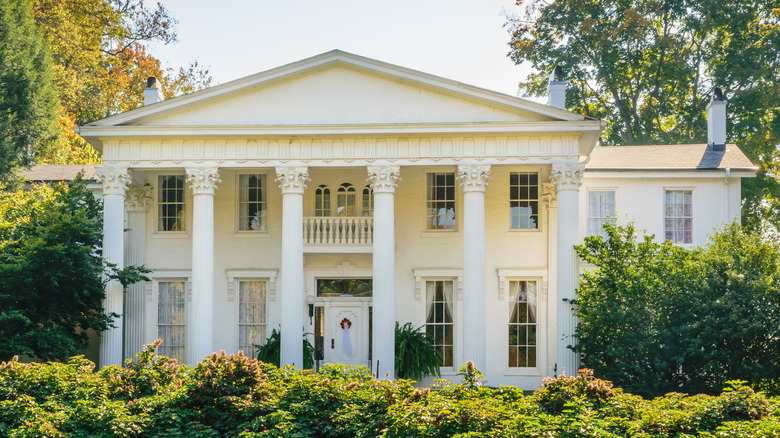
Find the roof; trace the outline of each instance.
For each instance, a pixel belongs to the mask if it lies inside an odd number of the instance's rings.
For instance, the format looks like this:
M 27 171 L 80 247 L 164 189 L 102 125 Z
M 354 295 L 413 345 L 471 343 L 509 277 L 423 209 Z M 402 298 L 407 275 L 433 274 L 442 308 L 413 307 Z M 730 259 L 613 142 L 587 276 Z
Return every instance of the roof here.
M 36 165 L 27 170 L 21 172 L 21 175 L 31 182 L 46 182 L 69 181 L 73 180 L 79 172 L 83 172 L 83 178 L 86 180 L 96 180 L 97 176 L 95 170 L 97 166 L 93 165 Z
M 727 143 L 725 151 L 715 151 L 706 144 L 684 144 L 682 145 L 647 145 L 625 146 L 601 146 L 594 148 L 590 160 L 586 166 L 587 171 L 637 171 L 660 170 L 714 170 L 725 169 L 754 171 L 758 169 L 736 145 Z

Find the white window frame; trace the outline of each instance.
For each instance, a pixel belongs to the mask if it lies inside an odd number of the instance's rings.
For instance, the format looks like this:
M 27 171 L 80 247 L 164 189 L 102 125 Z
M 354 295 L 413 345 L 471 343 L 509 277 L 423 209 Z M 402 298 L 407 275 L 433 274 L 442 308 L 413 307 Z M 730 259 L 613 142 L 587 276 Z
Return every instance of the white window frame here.
M 509 171 L 508 190 L 507 194 L 509 201 L 509 230 L 513 232 L 537 232 L 541 230 L 542 226 L 542 191 L 543 189 L 541 181 L 540 172 L 537 170 L 533 171 Z M 512 224 L 513 220 L 512 207 L 512 202 L 537 202 L 536 224 L 536 228 L 527 228 L 513 227 Z M 531 198 L 529 192 L 529 197 L 524 199 L 519 197 L 519 190 L 517 199 L 512 197 L 512 186 L 511 181 L 514 174 L 518 175 L 523 174 L 535 174 L 537 179 L 536 190 L 537 188 L 537 195 L 535 199 Z M 534 187 L 529 184 L 528 187 Z M 518 188 L 522 186 L 518 184 Z
M 320 184 L 314 188 L 314 201 L 313 208 L 315 217 L 332 217 L 332 201 L 333 193 L 329 185 L 325 184 Z M 322 195 L 322 208 L 317 209 L 317 197 L 320 196 L 317 191 L 321 191 Z M 327 190 L 328 199 L 327 200 L 327 208 L 325 208 L 325 191 Z
M 268 322 L 269 281 L 267 279 L 257 278 L 239 278 L 235 280 L 235 291 L 237 296 L 236 303 L 236 307 L 237 311 L 236 315 L 237 321 L 237 350 L 241 350 L 241 331 L 243 326 L 261 326 L 264 328 L 265 336 L 263 339 L 258 340 L 257 345 L 264 345 L 268 335 L 267 329 L 269 325 Z M 264 309 L 265 322 L 260 323 L 256 322 L 242 322 L 240 315 L 241 306 L 240 293 L 242 283 L 263 283 L 265 296 L 262 304 Z M 243 350 L 244 354 L 252 358 L 256 357 L 257 352 L 253 350 L 253 347 L 249 347 Z
M 263 234 L 268 234 L 268 222 L 269 194 L 270 194 L 268 182 L 269 178 L 267 172 L 239 172 L 236 176 L 235 184 L 236 188 L 236 223 L 235 232 L 238 234 L 248 234 L 252 235 Z M 264 198 L 265 200 L 258 202 L 263 205 L 262 225 L 262 229 L 254 230 L 250 229 L 242 230 L 241 207 L 241 182 L 242 176 L 259 176 L 263 177 L 263 183 L 266 184 L 262 187 Z M 246 203 L 250 203 L 248 200 Z
M 336 191 L 336 217 L 357 217 L 357 192 L 355 186 L 348 182 L 343 182 L 338 187 Z M 348 215 L 351 203 L 352 214 Z M 342 207 L 344 211 L 342 213 Z
M 586 225 L 587 229 L 587 235 L 592 236 L 599 235 L 605 238 L 606 236 L 602 227 L 604 223 L 608 220 L 614 221 L 616 219 L 617 203 L 617 192 L 616 188 L 591 188 L 586 191 L 586 211 L 587 221 Z M 613 207 L 612 216 L 591 216 L 591 193 L 602 193 L 604 192 L 611 192 L 613 197 Z M 597 232 L 594 233 L 590 225 L 592 220 L 599 220 L 601 221 Z
M 165 282 L 184 282 L 185 291 L 185 297 L 184 301 L 185 307 L 185 315 L 189 314 L 192 295 L 191 271 L 184 271 L 174 270 L 172 271 L 155 271 L 147 275 L 152 281 L 146 282 L 145 292 L 146 296 L 145 305 L 144 343 L 148 344 L 159 338 L 158 324 L 159 316 L 158 312 L 159 308 L 159 284 Z M 188 344 L 185 336 L 185 356 Z M 185 317 L 185 334 L 187 329 L 186 316 Z
M 154 234 L 163 235 L 178 235 L 183 236 L 187 234 L 190 227 L 188 223 L 188 199 L 189 193 L 187 189 L 187 179 L 186 175 L 175 173 L 161 173 L 156 175 L 156 183 L 157 187 L 153 190 L 155 198 L 155 209 L 154 216 L 155 220 L 154 225 Z M 162 205 L 161 196 L 162 185 L 161 183 L 162 179 L 170 176 L 181 177 L 183 182 L 182 193 L 182 210 L 183 214 L 182 221 L 182 230 L 160 230 L 160 209 Z
M 235 328 L 234 332 L 233 347 L 233 351 L 238 351 L 240 340 L 240 330 L 239 326 L 240 316 L 239 289 L 241 281 L 264 281 L 266 284 L 266 336 L 271 335 L 267 330 L 270 324 L 271 317 L 270 310 L 272 308 L 271 303 L 276 301 L 276 295 L 278 271 L 275 269 L 229 269 L 225 271 L 227 282 L 227 301 L 233 303 L 234 323 Z M 245 350 L 244 354 L 249 354 Z
M 689 246 L 693 244 L 694 240 L 694 229 L 695 207 L 695 191 L 693 187 L 664 187 L 662 194 L 662 227 L 664 240 L 669 240 L 676 245 Z M 667 209 L 666 197 L 668 192 L 691 192 L 690 216 L 676 216 L 668 217 L 666 213 Z M 690 218 L 691 222 L 690 237 L 691 237 L 689 242 L 681 241 L 679 242 L 674 239 L 667 239 L 666 236 L 667 230 L 666 223 L 667 219 L 686 219 Z
M 453 366 L 451 367 L 440 367 L 440 371 L 443 376 L 454 376 L 460 363 L 457 361 L 461 360 L 460 354 L 462 334 L 462 320 L 461 308 L 463 297 L 463 273 L 462 269 L 449 268 L 416 268 L 412 270 L 415 277 L 415 300 L 421 302 L 422 306 L 422 321 L 421 325 L 425 326 L 427 322 L 426 293 L 426 283 L 429 281 L 453 281 L 453 287 Z
M 423 327 L 426 332 L 429 325 L 443 326 L 447 325 L 451 325 L 452 337 L 452 365 L 444 365 L 440 367 L 440 370 L 452 370 L 454 371 L 458 364 L 458 358 L 457 354 L 458 346 L 458 338 L 457 327 L 458 329 L 457 298 L 458 293 L 457 286 L 457 280 L 453 278 L 426 278 L 423 283 L 426 295 L 424 310 L 424 318 Z M 451 311 L 452 323 L 433 323 L 429 324 L 427 320 L 429 310 L 427 306 L 427 287 L 429 283 L 438 283 L 436 282 L 451 283 L 452 287 L 452 306 Z
M 499 268 L 497 271 L 499 288 L 498 293 L 499 302 L 507 303 L 502 307 L 504 311 L 500 351 L 504 352 L 501 356 L 505 369 L 505 375 L 512 376 L 527 376 L 540 377 L 544 375 L 552 375 L 553 370 L 548 368 L 548 355 L 550 351 L 555 351 L 554 338 L 554 333 L 550 334 L 548 294 L 548 271 L 544 269 Z M 511 311 L 510 283 L 514 281 L 537 281 L 537 295 L 536 367 L 508 367 L 509 326 Z
M 361 191 L 361 217 L 373 217 L 374 205 L 373 189 L 370 184 L 366 184 Z M 368 198 L 366 201 L 366 192 L 368 192 Z
M 426 232 L 456 232 L 458 229 L 458 211 L 459 207 L 458 202 L 459 193 L 456 172 L 443 170 L 425 171 L 425 224 L 424 228 Z M 429 204 L 438 202 L 452 202 L 453 207 L 452 218 L 452 228 L 431 228 L 429 221 Z M 453 195 L 452 199 L 430 199 L 428 195 L 430 188 L 428 184 L 429 175 L 443 175 L 445 174 L 452 175 L 453 183 Z M 445 222 L 449 220 L 445 210 Z M 438 214 L 434 217 L 440 217 Z

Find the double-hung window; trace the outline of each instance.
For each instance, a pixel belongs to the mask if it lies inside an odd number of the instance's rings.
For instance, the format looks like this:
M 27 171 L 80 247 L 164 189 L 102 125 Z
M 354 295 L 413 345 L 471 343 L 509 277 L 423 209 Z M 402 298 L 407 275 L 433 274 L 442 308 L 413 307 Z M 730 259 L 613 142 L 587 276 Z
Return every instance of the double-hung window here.
M 266 281 L 239 281 L 239 317 L 238 321 L 239 331 L 239 349 L 250 357 L 256 357 L 257 353 L 254 345 L 263 345 L 266 340 Z
M 185 281 L 162 281 L 157 283 L 158 288 L 157 313 L 157 336 L 164 341 L 158 348 L 158 354 L 175 358 L 183 363 L 185 359 L 186 336 L 185 329 Z
M 266 230 L 267 201 L 266 194 L 266 175 L 262 174 L 254 175 L 239 175 L 239 231 L 262 231 Z
M 666 240 L 670 240 L 674 243 L 688 244 L 692 243 L 692 190 L 666 190 L 664 202 L 664 232 Z
M 508 330 L 508 366 L 512 368 L 527 367 L 537 367 L 537 281 L 509 281 L 510 302 Z
M 170 231 L 185 231 L 185 192 L 184 185 L 185 179 L 183 175 L 160 175 L 158 179 L 158 226 L 156 230 L 165 232 Z
M 538 173 L 534 172 L 519 172 L 515 173 L 510 173 L 510 229 L 539 229 L 539 182 Z
M 330 190 L 327 185 L 319 185 L 315 190 L 315 216 L 320 217 L 324 217 L 331 216 L 330 195 L 331 195 Z
M 427 173 L 427 230 L 455 230 L 455 173 Z
M 442 367 L 452 367 L 454 360 L 453 348 L 454 344 L 454 316 L 453 281 L 449 280 L 437 280 L 433 281 L 426 281 L 426 321 L 425 328 L 428 335 L 433 341 L 434 346 L 440 355 Z
M 593 236 L 600 235 L 606 238 L 606 234 L 603 228 L 603 224 L 609 220 L 614 220 L 615 216 L 615 190 L 604 190 L 594 191 L 588 191 L 588 235 Z

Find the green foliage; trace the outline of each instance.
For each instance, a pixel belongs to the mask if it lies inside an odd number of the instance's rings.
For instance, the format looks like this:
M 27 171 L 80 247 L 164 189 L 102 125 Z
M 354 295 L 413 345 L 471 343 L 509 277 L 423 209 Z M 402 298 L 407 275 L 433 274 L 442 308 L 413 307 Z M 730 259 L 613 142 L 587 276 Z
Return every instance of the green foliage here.
M 273 328 L 271 335 L 267 339 L 264 345 L 254 345 L 257 349 L 257 360 L 278 366 L 280 366 L 281 339 L 280 332 Z M 302 342 L 303 354 L 303 369 L 310 369 L 314 368 L 314 356 L 315 350 L 313 346 L 309 341 L 304 333 Z
M 17 354 L 30 354 L 42 359 L 66 359 L 85 347 L 87 342 L 86 329 L 105 330 L 112 323 L 112 316 L 103 314 L 104 275 L 110 279 L 116 278 L 125 284 L 143 279 L 144 268 L 132 267 L 121 270 L 103 261 L 100 251 L 102 244 L 102 205 L 79 179 L 70 184 L 60 184 L 52 187 L 42 186 L 19 192 L 7 192 L 0 190 L 0 298 L 0 360 L 7 360 Z
M 703 142 L 707 140 L 706 106 L 715 85 L 722 88 L 729 103 L 728 140 L 738 144 L 753 161 L 762 165 L 758 177 L 744 181 L 745 223 L 756 229 L 765 221 L 780 227 L 780 150 L 780 57 L 776 56 L 780 42 L 780 9 L 776 0 L 760 0 L 749 2 L 717 0 L 706 1 L 686 0 L 649 1 L 631 0 L 519 0 L 520 14 L 509 17 L 507 24 L 511 35 L 509 56 L 518 64 L 529 62 L 537 71 L 520 84 L 521 91 L 534 96 L 545 95 L 549 72 L 556 65 L 561 65 L 571 86 L 567 95 L 567 109 L 607 120 L 604 140 L 606 144 L 670 144 Z
M 80 357 L 65 363 L 36 364 L 0 363 L 0 435 L 12 437 L 185 437 L 442 437 L 589 437 L 780 436 L 780 398 L 769 399 L 738 382 L 729 382 L 729 387 L 717 396 L 671 394 L 652 400 L 626 394 L 583 369 L 577 376 L 546 379 L 543 386 L 530 397 L 517 388 L 492 388 L 440 382 L 435 389 L 412 387 L 409 380 L 375 380 L 365 368 L 325 365 L 319 373 L 279 368 L 242 355 L 213 354 L 195 367 L 180 366 L 175 360 L 153 353 L 160 340 L 120 366 L 109 366 L 95 373 L 93 364 Z
M 397 321 L 395 324 L 395 365 L 397 377 L 415 380 L 419 380 L 427 376 L 440 376 L 439 369 L 441 362 L 441 357 L 439 352 L 434 346 L 431 340 L 425 332 L 420 328 L 414 328 L 411 323 L 406 323 L 401 327 Z
M 589 237 L 576 250 L 579 256 L 594 268 L 583 273 L 577 300 L 572 304 L 580 320 L 577 330 L 578 343 L 575 348 L 581 355 L 584 365 L 631 392 L 646 396 L 657 396 L 671 391 L 716 393 L 730 380 L 741 378 L 758 387 L 772 391 L 780 380 L 780 360 L 776 352 L 780 350 L 780 245 L 772 238 L 744 231 L 736 224 L 729 225 L 711 237 L 711 243 L 702 248 L 686 249 L 666 242 L 659 244 L 650 235 L 637 240 L 634 227 L 605 224 L 607 238 Z
M 36 29 L 33 19 L 30 0 L 0 0 L 0 182 L 12 182 L 16 170 L 32 163 L 35 152 L 55 142 L 57 135 L 58 104 L 56 90 L 52 82 L 52 71 L 50 54 L 44 39 Z

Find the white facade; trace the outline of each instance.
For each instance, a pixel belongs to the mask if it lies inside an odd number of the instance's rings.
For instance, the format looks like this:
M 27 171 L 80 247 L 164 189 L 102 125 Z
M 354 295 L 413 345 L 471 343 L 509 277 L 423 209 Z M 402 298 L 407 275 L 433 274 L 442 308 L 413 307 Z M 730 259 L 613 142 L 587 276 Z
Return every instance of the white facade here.
M 108 309 L 124 314 L 123 325 L 102 337 L 101 364 L 118 363 L 158 337 L 166 338 L 162 350 L 192 364 L 214 351 L 252 348 L 250 340 L 282 328 L 282 362 L 302 366 L 301 333 L 307 332 L 327 361 L 369 366 L 381 378 L 394 375 L 392 329 L 395 322 L 410 322 L 436 335 L 444 357 L 443 376 L 454 375 L 460 365 L 471 359 L 485 372 L 489 383 L 537 387 L 544 376 L 577 371 L 577 358 L 566 348 L 576 324 L 562 298 L 573 298 L 579 269 L 572 247 L 587 233 L 589 190 L 615 190 L 615 210 L 653 233 L 663 225 L 664 188 L 690 188 L 694 201 L 694 243 L 702 243 L 711 227 L 739 215 L 740 178 L 754 171 L 733 172 L 724 184 L 724 171 L 712 170 L 713 175 L 665 174 L 586 170 L 585 165 L 604 126 L 602 121 L 342 52 L 335 51 L 249 77 L 94 122 L 79 129 L 80 134 L 104 153 L 104 166 L 99 170 L 104 186 L 107 258 L 117 264 L 143 264 L 152 270 L 152 281 L 130 287 L 121 310 L 114 284 L 107 287 Z M 370 296 L 335 296 L 334 289 L 351 285 L 350 291 L 365 291 L 365 280 L 372 280 Z M 324 189 L 330 190 L 330 205 L 326 206 Z

